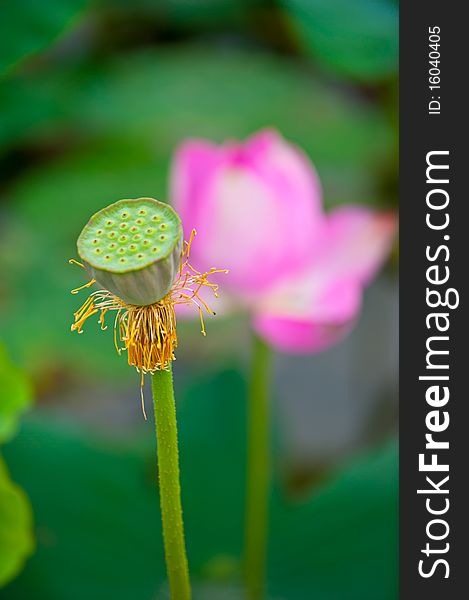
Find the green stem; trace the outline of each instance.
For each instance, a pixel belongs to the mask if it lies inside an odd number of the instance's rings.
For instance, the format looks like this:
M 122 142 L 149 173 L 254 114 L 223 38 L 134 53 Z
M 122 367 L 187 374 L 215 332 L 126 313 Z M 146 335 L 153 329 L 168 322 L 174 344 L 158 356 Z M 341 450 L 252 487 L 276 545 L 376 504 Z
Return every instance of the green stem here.
M 271 353 L 270 348 L 256 337 L 254 341 L 252 368 L 248 402 L 248 447 L 246 512 L 245 531 L 245 558 L 244 571 L 247 596 L 250 600 L 259 600 L 264 597 L 268 524 L 268 508 L 270 481 L 270 413 L 269 382 L 271 362 Z
M 171 596 L 171 600 L 190 600 L 191 592 L 185 547 L 180 488 L 176 412 L 173 387 L 172 368 L 168 371 L 164 370 L 158 371 L 152 376 L 152 390 L 155 414 L 160 498 L 163 533 L 167 571 Z

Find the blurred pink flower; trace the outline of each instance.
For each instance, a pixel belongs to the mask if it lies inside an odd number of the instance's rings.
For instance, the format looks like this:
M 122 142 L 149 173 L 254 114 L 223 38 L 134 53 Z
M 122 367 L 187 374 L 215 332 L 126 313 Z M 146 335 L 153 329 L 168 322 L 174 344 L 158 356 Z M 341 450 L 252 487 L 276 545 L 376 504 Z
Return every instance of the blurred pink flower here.
M 213 263 L 222 264 L 231 271 L 222 281 L 224 295 L 251 312 L 254 328 L 261 337 L 280 350 L 291 352 L 307 352 L 323 350 L 343 337 L 351 328 L 359 313 L 363 288 L 371 280 L 389 253 L 397 225 L 395 216 L 390 213 L 381 213 L 357 206 L 341 207 L 327 214 L 323 211 L 320 185 L 315 169 L 304 153 L 284 140 L 274 131 L 265 129 L 242 143 L 231 142 L 220 146 L 204 140 L 188 140 L 177 149 L 172 169 L 171 184 L 172 201 L 183 221 L 187 237 L 193 227 L 199 233 L 192 249 L 191 259 L 195 266 L 207 270 Z

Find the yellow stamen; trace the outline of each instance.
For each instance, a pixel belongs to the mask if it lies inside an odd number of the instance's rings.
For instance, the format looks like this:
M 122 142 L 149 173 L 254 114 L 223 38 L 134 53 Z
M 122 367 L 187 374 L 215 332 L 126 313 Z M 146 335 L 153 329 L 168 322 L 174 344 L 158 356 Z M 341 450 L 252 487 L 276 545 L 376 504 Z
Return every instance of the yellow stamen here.
M 79 287 L 72 290 L 71 291 L 72 294 L 76 294 L 83 289 L 87 288 L 92 286 L 96 281 L 95 279 L 91 279 L 90 281 L 83 285 Z
M 78 266 L 84 269 L 85 268 L 83 264 L 74 259 L 69 259 L 69 264 L 73 264 Z
M 144 378 L 145 374 L 142 370 L 141 377 L 141 384 L 140 388 L 141 400 L 141 406 L 143 415 L 145 420 L 147 420 L 147 416 L 145 408 L 144 393 L 143 394 L 144 386 Z

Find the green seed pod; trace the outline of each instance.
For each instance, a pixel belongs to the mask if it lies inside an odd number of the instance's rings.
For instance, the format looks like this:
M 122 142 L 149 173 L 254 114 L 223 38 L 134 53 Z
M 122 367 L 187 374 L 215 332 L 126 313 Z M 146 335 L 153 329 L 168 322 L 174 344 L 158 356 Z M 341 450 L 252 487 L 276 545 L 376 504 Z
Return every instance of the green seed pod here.
M 121 200 L 101 210 L 92 216 L 82 231 L 77 242 L 78 253 L 90 274 L 98 284 L 129 305 L 145 306 L 157 302 L 166 296 L 171 288 L 179 268 L 183 239 L 182 225 L 178 215 L 170 206 L 151 198 L 138 198 Z

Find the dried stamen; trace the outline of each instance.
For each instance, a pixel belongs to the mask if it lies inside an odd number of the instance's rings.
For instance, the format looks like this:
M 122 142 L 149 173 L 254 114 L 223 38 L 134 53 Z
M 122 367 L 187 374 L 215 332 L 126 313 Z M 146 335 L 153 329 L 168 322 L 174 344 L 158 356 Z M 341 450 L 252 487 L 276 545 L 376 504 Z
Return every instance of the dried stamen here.
M 119 355 L 122 349 L 127 350 L 129 364 L 135 367 L 142 375 L 168 368 L 170 363 L 174 358 L 174 352 L 177 346 L 176 321 L 175 306 L 179 304 L 194 304 L 199 312 L 202 334 L 205 335 L 205 330 L 202 307 L 209 314 L 215 314 L 201 297 L 199 293 L 203 287 L 209 287 L 217 298 L 218 285 L 210 282 L 207 277 L 217 273 L 228 273 L 224 270 L 210 269 L 207 273 L 202 273 L 193 268 L 188 261 L 192 242 L 196 234 L 194 229 L 181 255 L 179 274 L 169 294 L 156 303 L 145 306 L 130 305 L 125 303 L 110 292 L 105 290 L 93 292 L 78 311 L 74 314 L 75 320 L 71 327 L 72 331 L 82 332 L 83 323 L 92 315 L 100 312 L 99 321 L 102 329 L 106 328 L 104 321 L 105 315 L 108 311 L 117 311 L 114 323 L 114 343 Z M 93 281 L 73 291 L 74 292 L 91 285 Z

